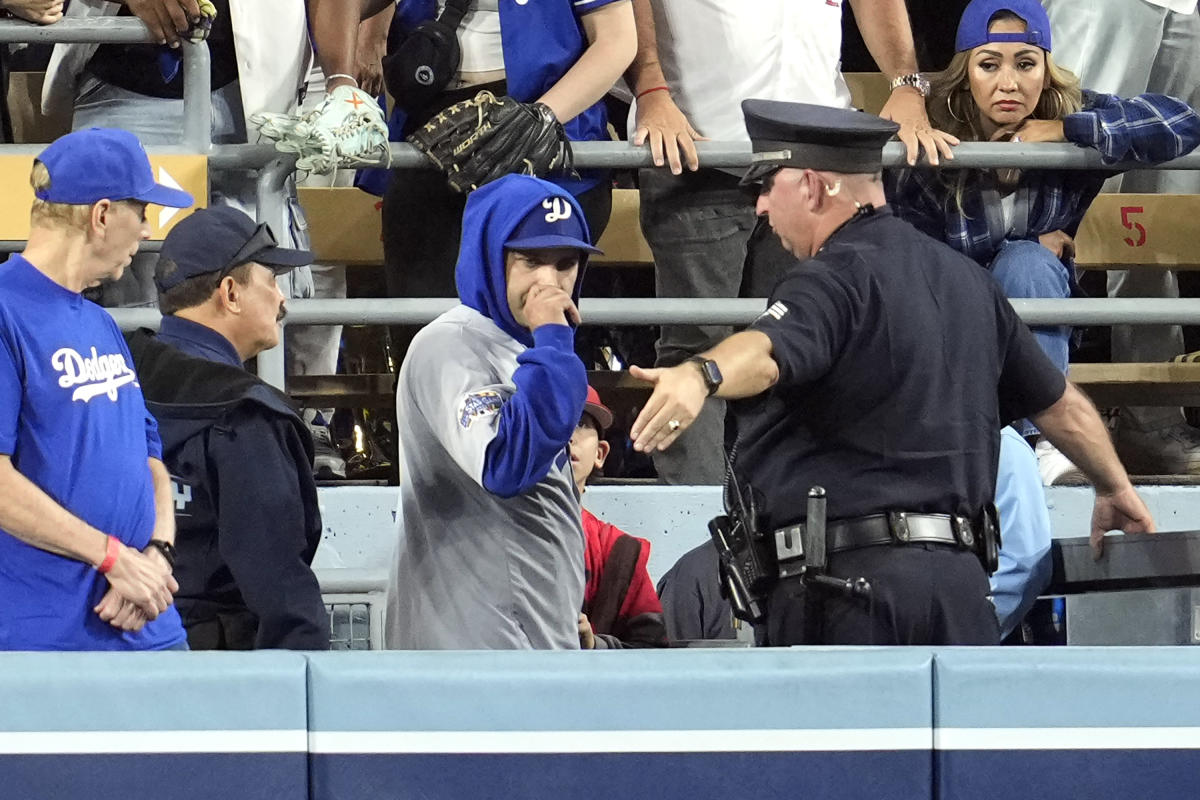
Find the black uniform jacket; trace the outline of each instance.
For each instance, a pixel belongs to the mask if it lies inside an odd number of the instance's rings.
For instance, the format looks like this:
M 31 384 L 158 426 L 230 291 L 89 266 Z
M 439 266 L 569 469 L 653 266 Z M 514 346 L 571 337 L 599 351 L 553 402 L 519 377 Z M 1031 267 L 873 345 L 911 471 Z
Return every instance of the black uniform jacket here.
M 311 564 L 323 530 L 311 468 L 313 452 L 311 437 L 288 397 L 243 369 L 190 356 L 157 340 L 150 330 L 140 330 L 127 336 L 148 408 L 158 421 L 165 461 L 172 478 L 176 504 L 178 605 L 186 626 L 215 619 L 218 614 L 250 610 L 259 620 L 253 647 L 316 650 L 329 648 L 329 620 Z

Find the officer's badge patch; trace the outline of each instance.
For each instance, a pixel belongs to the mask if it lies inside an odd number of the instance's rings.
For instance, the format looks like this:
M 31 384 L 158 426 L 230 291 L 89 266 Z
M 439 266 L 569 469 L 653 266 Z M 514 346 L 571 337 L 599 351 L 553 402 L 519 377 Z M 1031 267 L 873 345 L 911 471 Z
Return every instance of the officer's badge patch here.
M 492 390 L 484 390 L 465 395 L 458 414 L 461 427 L 468 428 L 477 419 L 494 414 L 499 411 L 503 404 L 503 399 L 499 392 Z

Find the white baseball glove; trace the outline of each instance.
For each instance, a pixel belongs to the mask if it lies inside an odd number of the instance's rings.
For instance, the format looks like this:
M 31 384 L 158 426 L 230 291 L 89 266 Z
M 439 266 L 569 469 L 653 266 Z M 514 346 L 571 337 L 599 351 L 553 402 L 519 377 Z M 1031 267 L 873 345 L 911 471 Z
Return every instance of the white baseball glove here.
M 355 168 L 365 166 L 390 165 L 387 127 L 382 110 L 375 98 L 355 87 L 339 86 L 330 92 L 318 107 L 302 117 L 293 115 L 272 113 L 255 114 L 250 122 L 259 127 L 260 135 L 274 143 L 277 150 L 298 155 L 297 169 L 319 174 L 327 174 L 338 168 Z

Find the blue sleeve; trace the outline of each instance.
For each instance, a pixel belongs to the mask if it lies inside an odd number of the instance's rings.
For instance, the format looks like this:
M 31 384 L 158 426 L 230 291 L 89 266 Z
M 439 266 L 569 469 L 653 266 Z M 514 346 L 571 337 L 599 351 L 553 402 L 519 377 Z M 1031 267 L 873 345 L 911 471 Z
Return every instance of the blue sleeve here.
M 992 594 L 1002 636 L 1007 636 L 1021 621 L 1039 595 L 1049 583 L 1052 571 L 1050 522 L 1044 491 L 1033 452 L 1013 428 L 1006 428 L 1002 432 L 995 501 L 1000 514 L 1001 542 L 999 569 L 991 577 Z
M 146 409 L 145 416 L 145 426 L 148 457 L 160 460 L 163 458 L 163 451 L 161 439 L 155 417 Z
M 23 400 L 23 380 L 21 363 L 16 356 L 6 331 L 0 336 L 0 454 L 14 455 L 18 432 L 20 414 Z
M 1159 163 L 1183 156 L 1200 145 L 1200 115 L 1184 102 L 1168 96 L 1157 94 L 1143 94 L 1126 100 L 1115 96 L 1088 92 L 1085 96 L 1085 109 L 1063 119 L 1064 135 L 1068 141 L 1094 148 L 1099 151 L 1105 163 L 1113 163 L 1124 160 L 1134 160 L 1145 163 Z
M 543 325 L 533 331 L 534 345 L 518 357 L 518 367 L 513 376 L 516 390 L 501 409 L 497 433 L 486 448 L 482 480 L 485 490 L 502 497 L 513 497 L 530 489 L 548 474 L 557 456 L 564 450 L 581 417 L 587 390 L 586 370 L 573 349 L 574 330 L 566 325 Z

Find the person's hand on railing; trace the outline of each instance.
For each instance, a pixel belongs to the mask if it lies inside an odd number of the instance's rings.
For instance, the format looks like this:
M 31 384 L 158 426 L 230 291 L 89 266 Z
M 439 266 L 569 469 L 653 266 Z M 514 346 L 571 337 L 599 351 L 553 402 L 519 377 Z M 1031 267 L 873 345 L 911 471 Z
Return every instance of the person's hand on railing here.
M 180 40 L 187 35 L 192 27 L 201 23 L 205 16 L 202 12 L 201 3 L 196 0 L 123 0 L 124 4 L 148 27 L 151 33 L 160 44 L 167 44 L 173 47 L 179 46 Z
M 680 175 L 685 162 L 688 170 L 695 171 L 700 167 L 694 142 L 708 140 L 695 130 L 674 101 L 666 87 L 658 87 L 642 94 L 637 100 L 635 126 L 635 131 L 631 144 L 639 147 L 649 142 L 654 163 L 659 166 L 669 162 L 671 173 Z
M 52 24 L 63 18 L 64 0 L 0 0 L 0 9 L 4 10 L 21 19 L 38 24 Z
M 908 165 L 916 165 L 922 148 L 925 152 L 929 163 L 935 165 L 939 163 L 939 153 L 948 160 L 953 160 L 952 146 L 961 143 L 958 138 L 946 132 L 931 127 L 925 105 L 925 98 L 916 90 L 909 87 L 900 87 L 892 92 L 879 115 L 900 125 L 900 130 L 897 135 L 906 148 Z

